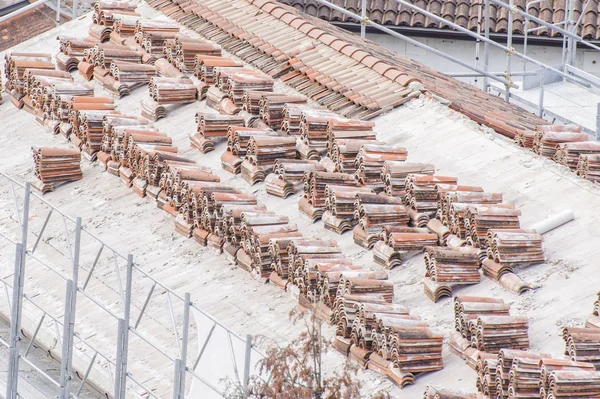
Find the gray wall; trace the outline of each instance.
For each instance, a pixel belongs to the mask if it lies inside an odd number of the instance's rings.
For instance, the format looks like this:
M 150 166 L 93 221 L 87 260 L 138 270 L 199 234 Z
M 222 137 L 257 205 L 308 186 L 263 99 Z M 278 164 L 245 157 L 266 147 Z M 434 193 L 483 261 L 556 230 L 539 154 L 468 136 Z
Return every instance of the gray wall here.
M 382 46 L 429 66 L 441 72 L 471 72 L 471 71 L 451 61 L 440 57 L 414 45 L 409 44 L 402 40 L 386 34 L 379 34 L 367 33 L 367 38 Z M 474 40 L 463 40 L 432 38 L 412 37 L 416 40 L 436 49 L 440 50 L 471 65 L 476 65 L 477 46 Z M 562 61 L 562 47 L 530 45 L 527 50 L 527 55 L 548 65 L 559 65 Z M 578 50 L 576 62 L 577 67 L 600 77 L 600 52 Z M 503 73 L 506 69 L 506 55 L 502 50 L 490 46 L 490 71 Z M 511 72 L 523 72 L 524 62 L 516 56 L 511 56 Z M 483 70 L 483 63 L 484 43 L 479 43 L 479 68 Z M 534 64 L 527 64 L 527 70 L 532 71 L 538 69 Z M 523 45 L 513 45 L 518 52 L 523 52 Z M 475 83 L 475 78 L 461 78 L 461 80 Z M 513 77 L 515 81 L 522 80 L 522 77 Z M 482 83 L 481 78 L 477 81 Z
M 21 1 L 22 0 L 0 0 L 0 10 L 7 7 L 17 3 Z

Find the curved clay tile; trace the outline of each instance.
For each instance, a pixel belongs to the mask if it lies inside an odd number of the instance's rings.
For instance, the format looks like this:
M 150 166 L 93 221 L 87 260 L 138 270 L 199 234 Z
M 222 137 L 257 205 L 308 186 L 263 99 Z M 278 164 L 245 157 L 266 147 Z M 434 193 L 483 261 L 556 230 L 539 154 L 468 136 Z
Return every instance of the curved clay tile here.
M 596 39 L 595 34 L 596 36 L 597 27 L 593 24 L 585 21 L 586 17 L 584 15 L 583 27 L 582 25 L 581 35 L 582 35 L 584 39 Z M 593 14 L 594 20 L 596 20 L 597 16 Z
M 513 32 L 516 33 L 522 34 L 523 30 L 524 18 L 520 15 L 516 13 L 513 16 Z M 518 10 L 523 11 L 525 10 L 527 0 L 513 0 L 513 4 L 517 7 Z
M 425 19 L 426 19 L 425 15 L 413 9 L 413 12 L 411 20 L 411 26 L 416 27 L 424 27 L 425 25 Z M 417 0 L 412 2 L 414 4 L 420 8 L 426 8 L 427 5 L 425 0 Z
M 553 16 L 552 20 L 554 24 L 561 22 L 563 22 L 565 17 L 565 0 L 556 0 L 554 1 L 553 10 Z
M 391 80 L 395 80 L 398 76 L 402 74 L 402 72 L 397 69 L 393 68 L 389 69 L 383 75 Z
M 383 17 L 382 22 L 385 25 L 394 25 L 397 17 L 399 5 L 395 0 L 386 0 L 385 4 Z
M 469 19 L 470 5 L 470 4 L 463 0 L 460 0 L 457 5 L 456 10 L 455 23 L 462 27 L 467 28 Z
M 331 10 L 330 17 L 330 21 L 343 21 L 345 16 L 346 15 L 337 10 Z M 342 0 L 333 0 L 331 2 L 343 8 L 345 7 L 344 1 Z
M 370 10 L 370 14 L 369 18 L 376 23 L 380 24 L 384 23 L 382 21 L 383 17 L 384 7 L 385 5 L 384 0 L 373 0 L 371 4 Z
M 409 26 L 410 24 L 411 19 L 412 15 L 412 9 L 404 5 L 400 5 L 397 18 L 396 25 L 401 26 Z
M 507 8 L 499 7 L 497 11 L 497 17 L 495 29 L 494 31 L 498 33 L 506 33 L 508 30 L 508 12 Z
M 524 32 L 524 26 L 523 21 L 522 19 L 518 20 L 516 19 L 514 20 L 513 21 L 513 33 L 522 35 Z
M 552 19 L 554 11 L 553 8 L 553 0 L 543 0 L 539 7 L 539 11 L 538 18 L 539 18 L 547 22 L 552 23 Z M 547 36 L 551 33 L 548 28 L 544 28 L 535 32 L 539 36 Z
M 330 17 L 331 10 L 328 6 L 322 5 L 321 4 L 318 10 L 317 17 L 327 21 L 331 20 Z
M 600 29 L 598 29 L 600 26 L 600 4 L 598 4 L 597 13 L 597 19 L 595 27 L 596 27 L 596 31 L 594 35 L 595 39 L 599 39 L 600 37 Z
M 443 18 L 449 21 L 454 22 L 455 16 L 456 5 L 453 0 L 444 0 L 444 4 L 443 4 L 441 13 Z M 440 28 L 444 26 L 440 25 Z
M 469 18 L 468 22 L 467 29 L 474 31 L 476 31 L 479 20 L 481 20 L 482 28 L 485 18 L 485 11 L 483 2 L 479 0 L 473 0 L 470 5 Z
M 345 4 L 345 8 L 350 11 L 356 14 L 360 15 L 361 11 L 361 0 L 346 0 Z
M 359 48 L 352 45 L 350 45 L 342 48 L 341 52 L 346 55 L 350 57 L 356 52 L 360 50 Z
M 442 10 L 442 4 L 440 0 L 431 0 L 429 3 L 428 7 L 428 11 L 438 16 L 441 16 Z M 427 17 L 426 19 L 425 26 L 428 28 L 436 28 L 440 26 L 440 22 L 439 21 L 432 18 Z
M 583 17 L 581 24 L 581 29 L 580 33 L 584 38 L 591 39 L 595 39 L 597 27 L 598 12 L 598 8 L 591 5 L 587 9 Z
M 490 7 L 490 32 L 495 32 L 498 19 L 499 7 L 495 5 L 491 4 Z M 484 30 L 485 28 L 485 23 L 484 21 L 483 28 Z
M 304 12 L 312 16 L 317 16 L 318 14 L 318 10 L 321 4 L 313 0 L 307 0 L 305 4 Z

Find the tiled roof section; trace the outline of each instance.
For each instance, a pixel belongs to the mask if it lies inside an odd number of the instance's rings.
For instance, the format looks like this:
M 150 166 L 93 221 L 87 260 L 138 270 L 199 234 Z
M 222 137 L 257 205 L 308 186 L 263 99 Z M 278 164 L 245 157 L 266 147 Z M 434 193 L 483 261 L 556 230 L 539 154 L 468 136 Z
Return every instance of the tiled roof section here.
M 411 27 L 437 29 L 451 29 L 448 25 L 432 19 L 406 6 L 398 4 L 395 0 L 367 0 L 367 15 L 372 21 L 384 25 L 403 27 Z M 409 0 L 414 4 L 465 28 L 476 31 L 479 15 L 482 19 L 482 31 L 485 25 L 485 2 L 481 0 Z M 330 22 L 357 22 L 343 14 L 324 5 L 315 0 L 277 0 L 308 14 Z M 532 4 L 529 9 L 530 14 L 547 22 L 556 24 L 564 21 L 565 15 L 565 0 L 544 0 L 539 3 Z M 590 1 L 585 11 L 577 33 L 588 39 L 600 39 L 600 1 Z M 490 32 L 502 34 L 508 31 L 508 13 L 506 9 L 492 4 L 490 8 Z M 333 3 L 357 14 L 361 14 L 361 0 L 328 0 Z M 520 15 L 514 15 L 513 34 L 523 34 L 524 26 L 524 20 Z M 557 32 L 545 28 L 530 34 L 538 36 L 562 36 Z M 585 1 L 577 0 L 575 3 L 574 20 L 579 20 Z M 524 11 L 528 0 L 514 0 L 514 4 L 519 10 Z M 530 28 L 538 25 L 530 21 Z
M 535 126 L 547 124 L 544 120 L 516 105 L 509 103 L 498 97 L 485 93 L 476 87 L 445 75 L 409 58 L 401 56 L 357 35 L 336 27 L 331 24 L 313 17 L 305 16 L 309 21 L 325 31 L 349 43 L 354 47 L 386 61 L 405 74 L 416 77 L 424 85 L 426 90 L 439 96 L 451 102 L 451 108 L 466 115 L 477 122 L 490 127 L 503 135 L 514 138 L 515 134 L 527 130 L 535 130 Z
M 328 34 L 291 8 L 270 0 L 209 0 L 200 2 L 184 1 L 178 4 L 170 0 L 154 0 L 150 4 L 230 51 L 274 77 L 279 77 L 287 84 L 333 110 L 351 118 L 369 118 L 404 103 L 419 94 L 421 86 L 413 76 L 391 65 L 384 59 L 376 57 L 335 36 Z
M 26 12 L 0 24 L 0 52 L 34 37 L 55 27 L 55 22 L 53 16 L 53 10 L 45 6 L 42 6 L 33 10 Z
M 420 92 L 410 89 L 423 83 L 425 89 L 450 101 L 452 108 L 506 136 L 513 137 L 519 133 L 547 122 L 517 106 L 481 91 L 475 87 L 449 77 L 410 59 L 406 58 L 319 19 L 301 13 L 293 8 L 271 0 L 203 0 L 201 4 L 191 0 L 180 0 L 178 4 L 170 0 L 154 0 L 149 3 L 175 19 L 200 33 L 273 76 L 278 77 L 298 90 L 343 115 L 355 118 L 373 117 L 381 111 L 406 102 Z

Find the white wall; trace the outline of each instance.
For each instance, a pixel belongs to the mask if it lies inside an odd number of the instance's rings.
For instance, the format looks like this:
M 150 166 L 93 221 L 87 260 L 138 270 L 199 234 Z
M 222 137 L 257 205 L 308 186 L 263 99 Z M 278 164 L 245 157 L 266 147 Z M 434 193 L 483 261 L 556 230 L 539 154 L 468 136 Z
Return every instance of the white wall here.
M 449 60 L 442 58 L 423 49 L 387 34 L 367 33 L 367 38 L 384 47 L 415 60 L 442 72 L 471 72 L 471 71 Z M 477 48 L 475 40 L 462 40 L 418 37 L 412 38 L 438 50 L 442 51 L 471 65 L 476 65 Z M 528 44 L 527 55 L 548 65 L 557 65 L 562 63 L 562 47 L 533 45 Z M 590 73 L 600 76 L 600 52 L 577 50 L 576 66 Z M 501 49 L 490 46 L 490 72 L 504 72 L 506 68 L 506 55 Z M 524 62 L 516 56 L 511 56 L 511 72 L 523 72 Z M 479 68 L 483 70 L 483 63 L 484 43 L 479 43 Z M 530 63 L 526 66 L 529 72 L 539 68 Z M 523 45 L 513 45 L 518 52 L 523 52 Z M 462 78 L 461 80 L 474 83 L 475 78 Z M 521 80 L 522 78 L 516 77 L 512 80 Z

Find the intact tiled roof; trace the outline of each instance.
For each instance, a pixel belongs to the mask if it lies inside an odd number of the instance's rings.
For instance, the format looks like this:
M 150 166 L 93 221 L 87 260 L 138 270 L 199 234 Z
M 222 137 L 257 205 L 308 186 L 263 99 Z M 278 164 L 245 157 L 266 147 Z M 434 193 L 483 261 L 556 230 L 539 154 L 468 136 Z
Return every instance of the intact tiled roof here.
M 437 29 L 451 29 L 448 25 L 441 23 L 398 3 L 394 0 L 367 0 L 367 16 L 373 21 L 380 24 L 389 26 Z M 414 4 L 432 13 L 472 31 L 476 31 L 479 15 L 481 15 L 482 32 L 485 26 L 485 2 L 481 0 L 409 0 Z M 330 22 L 356 22 L 340 12 L 322 4 L 315 0 L 278 0 L 292 6 L 298 10 Z M 532 4 L 529 9 L 530 14 L 550 23 L 555 23 L 563 22 L 565 17 L 565 0 L 544 0 L 539 3 Z M 578 32 L 588 39 L 600 39 L 600 2 L 591 0 L 585 11 Z M 508 29 L 508 10 L 491 4 L 490 9 L 490 30 L 494 33 L 505 34 Z M 357 14 L 361 13 L 361 0 L 329 0 L 333 3 Z M 514 14 L 513 33 L 518 34 L 524 34 L 524 20 L 521 16 Z M 574 21 L 579 20 L 585 1 L 575 0 Z M 557 32 L 545 28 L 530 34 L 537 36 L 562 36 Z M 529 0 L 514 0 L 514 4 L 519 10 L 524 11 Z M 530 28 L 538 26 L 530 21 Z
M 0 23 L 0 51 L 7 49 L 49 30 L 56 26 L 54 16 L 56 12 L 45 6 L 42 6 L 35 9 L 16 16 L 4 22 Z
M 425 90 L 449 100 L 452 108 L 487 126 L 509 137 L 514 137 L 517 132 L 533 129 L 545 121 L 515 105 L 481 91 L 475 87 L 444 75 L 417 62 L 390 51 L 321 20 L 300 13 L 295 9 L 272 0 L 207 0 L 197 3 L 192 0 L 177 2 L 170 0 L 153 0 L 150 4 L 244 59 L 324 105 L 349 117 L 370 117 L 407 101 L 419 93 L 418 82 L 422 83 Z

